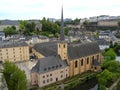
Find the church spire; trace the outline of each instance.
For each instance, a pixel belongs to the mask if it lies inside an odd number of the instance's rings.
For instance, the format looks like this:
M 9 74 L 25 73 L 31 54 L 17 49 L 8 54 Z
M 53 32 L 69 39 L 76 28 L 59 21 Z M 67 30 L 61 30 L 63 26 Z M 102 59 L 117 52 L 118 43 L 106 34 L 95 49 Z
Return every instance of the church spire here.
M 63 13 L 63 7 L 62 5 L 61 16 L 61 20 L 60 33 L 60 40 L 63 41 L 64 41 L 65 37 L 64 36 L 64 26 Z

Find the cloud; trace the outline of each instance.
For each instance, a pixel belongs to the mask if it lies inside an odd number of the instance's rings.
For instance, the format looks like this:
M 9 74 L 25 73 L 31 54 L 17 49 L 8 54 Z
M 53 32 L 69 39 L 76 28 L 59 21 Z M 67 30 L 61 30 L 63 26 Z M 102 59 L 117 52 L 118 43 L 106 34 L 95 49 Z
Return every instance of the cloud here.
M 39 19 L 43 17 L 51 17 L 60 18 L 61 8 L 61 7 L 63 3 L 64 11 L 64 17 L 67 18 L 76 18 L 76 17 L 80 18 L 92 16 L 104 14 L 114 15 L 118 15 L 119 14 L 120 6 L 120 0 L 87 0 L 0 0 L 0 19 L 7 19 L 5 18 L 12 19 Z

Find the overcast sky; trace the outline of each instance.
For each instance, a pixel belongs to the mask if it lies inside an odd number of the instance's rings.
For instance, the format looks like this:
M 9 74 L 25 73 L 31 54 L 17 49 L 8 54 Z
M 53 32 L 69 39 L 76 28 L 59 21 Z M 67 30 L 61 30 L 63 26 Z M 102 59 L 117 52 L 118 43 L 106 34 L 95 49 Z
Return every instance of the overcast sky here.
M 64 13 L 64 18 L 70 18 L 75 19 L 76 17 L 78 18 L 93 17 L 91 16 L 107 15 L 116 16 L 120 15 L 120 0 L 0 0 L 0 19 L 13 19 L 11 20 L 17 19 L 15 20 L 22 19 L 41 19 L 42 17 L 51 18 L 56 18 L 56 19 L 60 18 L 61 12 L 61 7 L 63 3 Z

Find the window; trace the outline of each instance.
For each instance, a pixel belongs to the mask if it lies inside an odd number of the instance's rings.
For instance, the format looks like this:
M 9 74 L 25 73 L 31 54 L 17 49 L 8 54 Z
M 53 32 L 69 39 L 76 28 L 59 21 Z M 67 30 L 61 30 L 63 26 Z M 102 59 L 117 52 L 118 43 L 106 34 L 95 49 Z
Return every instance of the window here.
M 65 48 L 65 43 L 63 47 Z
M 75 68 L 77 68 L 77 63 L 79 62 L 75 61 Z
M 49 75 L 52 76 L 52 74 Z
M 5 50 L 8 51 L 8 49 Z
M 58 68 L 58 65 L 55 67 Z
M 8 55 L 7 58 L 9 58 Z
M 68 77 L 67 73 L 66 75 L 66 79 Z
M 45 78 L 45 76 L 42 77 Z
M 49 75 L 46 76 L 49 77 Z
M 93 55 L 92 60 L 94 60 L 94 56 Z
M 87 64 L 89 64 L 89 56 L 87 59 Z
M 81 61 L 81 66 L 83 66 L 83 58 Z
M 63 75 L 61 75 L 61 78 L 63 78 Z
M 99 60 L 99 55 L 97 55 L 97 60 Z
M 52 81 L 52 78 L 50 78 L 50 81 Z
M 49 82 L 49 79 L 47 79 L 47 82 Z
M 0 51 L 1 53 L 1 49 Z
M 45 80 L 43 80 L 43 84 L 45 84 Z
M 59 47 L 60 49 L 60 45 L 59 43 Z
M 63 73 L 63 71 L 60 71 L 60 73 Z
M 61 63 L 60 66 L 61 67 L 62 67 Z
M 48 71 L 49 70 L 52 68 L 48 67 Z
M 53 69 L 56 67 L 52 66 Z

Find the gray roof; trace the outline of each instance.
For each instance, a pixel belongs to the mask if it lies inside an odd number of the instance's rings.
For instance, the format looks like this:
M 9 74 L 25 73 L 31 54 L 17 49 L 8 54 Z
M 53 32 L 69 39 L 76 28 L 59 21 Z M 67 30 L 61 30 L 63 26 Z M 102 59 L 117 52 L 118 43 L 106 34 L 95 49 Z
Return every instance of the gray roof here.
M 34 45 L 33 49 L 34 49 L 38 52 L 47 57 L 50 56 L 57 55 L 57 42 L 47 42 L 43 43 L 38 43 Z
M 71 60 L 72 60 L 84 57 L 85 56 L 87 56 L 99 53 L 100 51 L 98 44 L 94 42 L 91 42 L 87 43 L 77 44 L 69 45 L 68 48 L 68 59 Z
M 100 45 L 109 45 L 109 42 L 104 39 L 97 39 L 96 42 Z
M 7 48 L 14 47 L 25 46 L 29 46 L 24 42 L 19 42 L 7 41 L 4 41 L 0 42 L 0 48 Z
M 42 58 L 38 60 L 37 64 L 31 69 L 31 72 L 35 72 L 42 73 L 54 70 L 62 68 L 68 66 L 67 62 L 66 61 L 62 61 L 59 56 L 50 56 L 48 57 Z
M 100 51 L 98 44 L 94 42 L 90 42 L 88 43 L 89 42 L 85 43 L 73 44 L 68 44 L 68 59 L 70 60 L 77 59 L 82 57 L 91 55 L 99 53 Z M 34 49 L 38 52 L 45 56 L 46 57 L 51 56 L 58 55 L 57 50 L 57 43 L 59 42 L 47 42 L 43 43 L 39 43 L 35 45 L 34 45 L 33 49 Z

